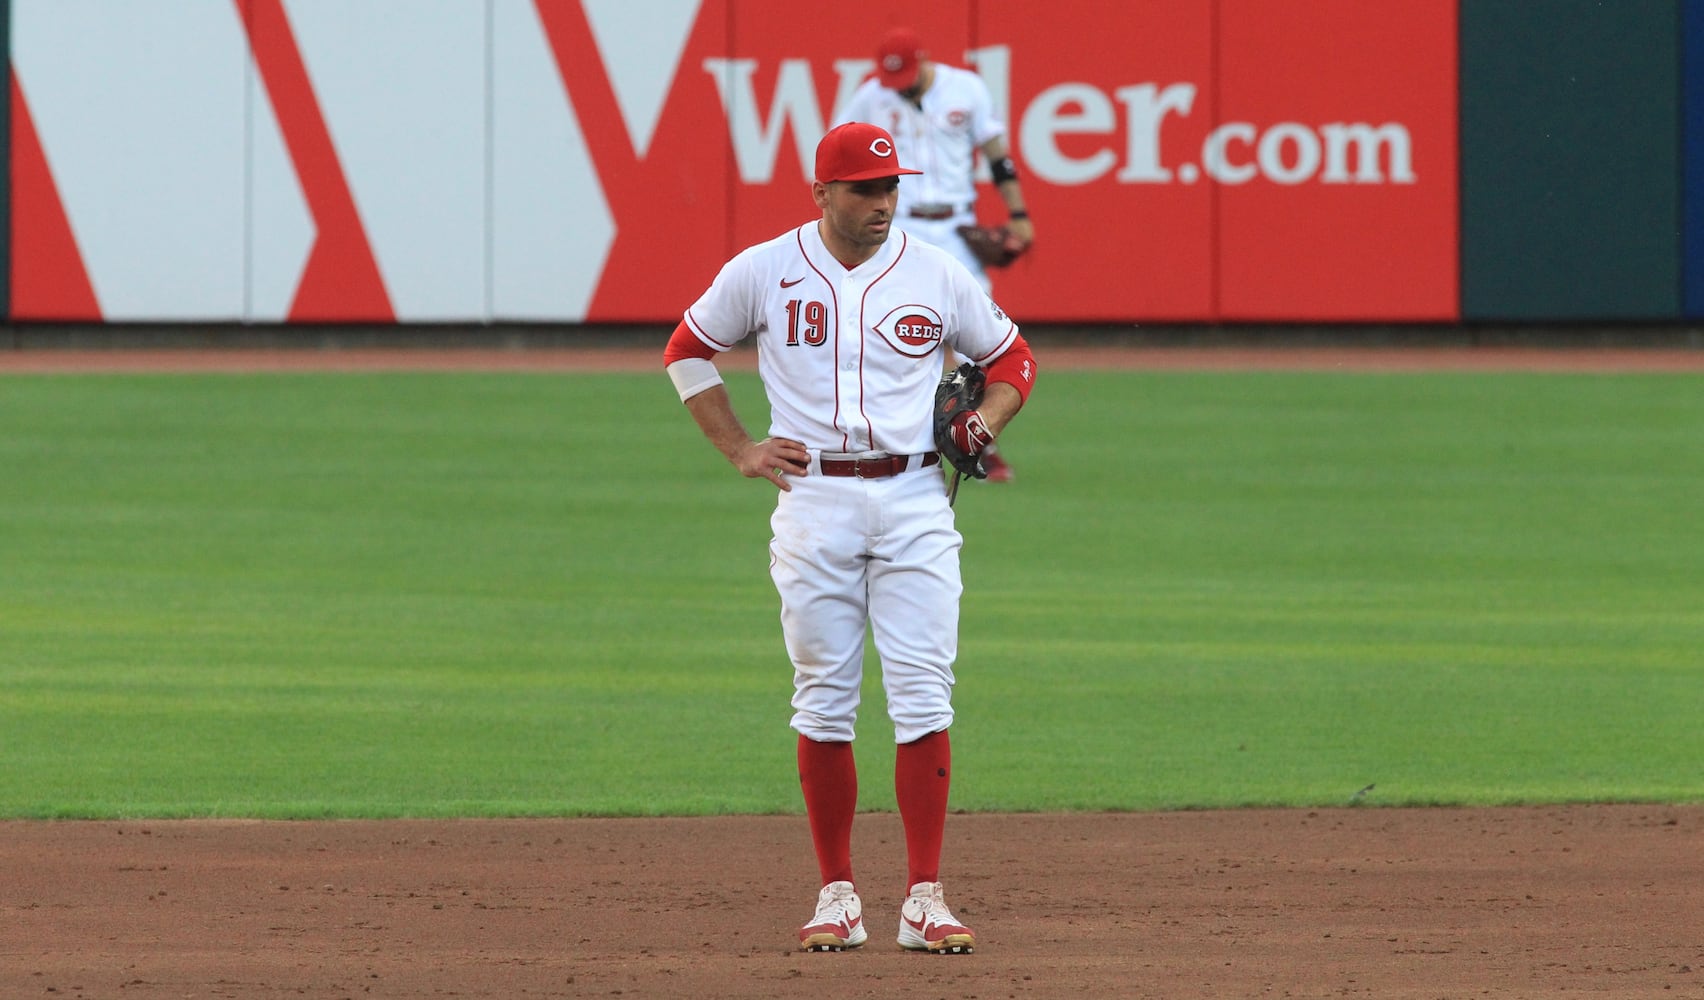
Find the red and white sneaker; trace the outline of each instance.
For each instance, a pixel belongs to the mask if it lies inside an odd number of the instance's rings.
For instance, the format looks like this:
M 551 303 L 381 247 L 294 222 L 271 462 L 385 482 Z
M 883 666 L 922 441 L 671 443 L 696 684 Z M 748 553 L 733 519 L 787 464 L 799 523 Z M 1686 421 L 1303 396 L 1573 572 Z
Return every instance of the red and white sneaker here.
M 1015 477 L 1012 467 L 1000 454 L 996 447 L 991 445 L 980 453 L 983 467 L 987 474 L 986 481 L 992 483 L 1012 482 Z
M 834 881 L 821 889 L 814 917 L 799 932 L 801 950 L 816 952 L 839 952 L 862 945 L 867 939 L 867 932 L 863 922 L 861 901 L 850 881 Z
M 902 948 L 941 954 L 969 954 L 974 951 L 975 933 L 956 919 L 945 905 L 942 885 L 938 881 L 911 885 L 908 897 L 902 905 L 898 942 Z

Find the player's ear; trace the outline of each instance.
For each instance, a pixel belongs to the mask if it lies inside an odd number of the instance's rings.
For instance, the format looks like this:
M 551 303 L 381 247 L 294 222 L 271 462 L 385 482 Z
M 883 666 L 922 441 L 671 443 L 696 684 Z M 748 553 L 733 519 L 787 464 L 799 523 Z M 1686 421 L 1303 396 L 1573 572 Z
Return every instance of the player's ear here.
M 824 182 L 813 180 L 811 189 L 814 202 L 819 209 L 826 209 L 828 202 L 828 198 L 829 184 Z

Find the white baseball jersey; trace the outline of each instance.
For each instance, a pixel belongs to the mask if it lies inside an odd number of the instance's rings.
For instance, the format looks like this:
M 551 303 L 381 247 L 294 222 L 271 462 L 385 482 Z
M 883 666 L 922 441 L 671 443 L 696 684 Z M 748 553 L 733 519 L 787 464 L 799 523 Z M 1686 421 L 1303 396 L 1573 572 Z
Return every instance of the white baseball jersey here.
M 871 77 L 862 84 L 836 116 L 835 124 L 859 120 L 886 128 L 895 140 L 901 165 L 924 173 L 902 179 L 896 216 L 901 223 L 913 205 L 951 205 L 960 215 L 967 214 L 976 197 L 974 168 L 976 151 L 986 142 L 1007 132 L 1005 123 L 996 116 L 989 90 L 977 73 L 934 62 L 934 80 L 922 96 L 920 108 Z
M 951 347 L 982 365 L 1007 352 L 1020 332 L 963 265 L 937 247 L 895 231 L 872 258 L 849 270 L 824 245 L 814 221 L 740 253 L 726 264 L 708 290 L 685 312 L 686 325 L 703 343 L 721 353 L 754 333 L 758 336 L 759 368 L 771 405 L 770 436 L 796 439 L 817 452 L 915 454 L 934 450 L 932 415 L 934 391 L 943 369 L 942 348 Z

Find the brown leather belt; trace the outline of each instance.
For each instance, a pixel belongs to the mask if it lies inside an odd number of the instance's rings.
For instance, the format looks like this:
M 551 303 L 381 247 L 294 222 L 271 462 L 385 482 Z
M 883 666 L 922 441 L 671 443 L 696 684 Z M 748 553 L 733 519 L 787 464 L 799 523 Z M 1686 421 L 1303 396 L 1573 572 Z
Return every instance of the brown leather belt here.
M 888 478 L 908 470 L 912 456 L 904 455 L 890 455 L 885 457 L 841 460 L 820 458 L 819 463 L 822 475 L 833 477 L 848 477 L 864 479 Z M 939 452 L 927 452 L 922 455 L 919 469 L 940 464 Z
M 959 214 L 958 207 L 951 205 L 938 205 L 932 204 L 908 208 L 908 216 L 929 220 L 943 220 L 952 218 Z

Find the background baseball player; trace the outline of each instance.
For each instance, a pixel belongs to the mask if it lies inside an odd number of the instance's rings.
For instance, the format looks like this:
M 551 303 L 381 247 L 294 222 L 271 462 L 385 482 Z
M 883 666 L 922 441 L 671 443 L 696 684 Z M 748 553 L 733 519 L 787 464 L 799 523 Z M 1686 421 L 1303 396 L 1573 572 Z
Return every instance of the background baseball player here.
M 894 226 L 952 252 L 989 291 L 992 285 L 982 258 L 969 246 L 958 230 L 976 223 L 975 153 L 980 150 L 988 162 L 994 182 L 1006 208 L 1014 252 L 1023 252 L 1033 242 L 1034 232 L 1014 164 L 1007 147 L 1005 123 L 997 116 L 988 87 L 976 72 L 930 60 L 918 36 L 910 28 L 895 28 L 883 37 L 878 48 L 876 74 L 863 83 L 834 115 L 834 122 L 862 121 L 880 124 L 894 136 L 901 160 L 924 171 L 915 183 L 902 184 Z M 996 447 L 982 456 L 989 482 L 1011 481 L 1014 471 Z
M 770 545 L 771 575 L 780 597 L 783 637 L 794 668 L 793 705 L 800 781 L 822 882 L 815 913 L 798 934 L 802 950 L 844 950 L 868 939 L 850 855 L 858 782 L 852 749 L 867 626 L 874 636 L 896 743 L 895 788 L 906 839 L 908 872 L 897 941 L 905 948 L 951 953 L 970 952 L 976 935 L 949 912 L 939 877 L 951 769 L 950 726 L 959 615 L 961 539 L 948 503 L 931 419 L 944 348 L 955 348 L 985 367 L 989 385 L 980 405 L 951 423 L 951 445 L 973 455 L 985 449 L 1024 403 L 1036 374 L 1033 356 L 1014 323 L 992 302 L 971 273 L 945 251 L 891 230 L 903 169 L 889 133 L 869 123 L 835 127 L 818 144 L 811 193 L 822 217 L 737 254 L 685 314 L 665 350 L 666 369 L 693 418 L 711 443 L 746 477 L 768 479 L 779 489 Z M 750 335 L 757 338 L 759 370 L 770 404 L 768 434 L 754 441 L 736 414 L 713 359 Z

